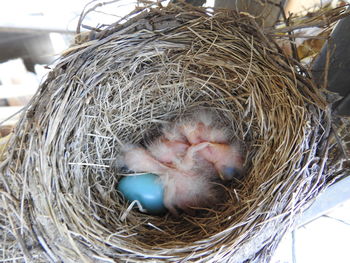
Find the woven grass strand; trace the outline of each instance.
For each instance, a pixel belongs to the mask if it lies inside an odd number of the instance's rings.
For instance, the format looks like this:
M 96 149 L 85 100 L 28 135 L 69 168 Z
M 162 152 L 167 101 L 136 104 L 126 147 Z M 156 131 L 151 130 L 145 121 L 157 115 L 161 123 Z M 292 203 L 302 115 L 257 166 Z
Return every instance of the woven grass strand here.
M 161 7 L 140 11 L 140 16 L 129 20 L 126 24 L 116 24 L 102 29 L 89 40 L 82 40 L 65 52 L 23 114 L 8 147 L 7 159 L 1 164 L 0 199 L 1 252 L 4 258 L 22 261 L 47 262 L 141 262 L 242 262 L 246 260 L 267 262 L 285 231 L 293 225 L 296 217 L 319 192 L 344 175 L 347 163 L 339 152 L 339 139 L 347 152 L 350 143 L 345 132 L 349 124 L 344 120 L 340 126 L 332 127 L 328 104 L 313 84 L 306 71 L 296 62 L 282 54 L 272 39 L 262 33 L 253 20 L 235 13 L 218 12 L 212 13 L 208 10 L 170 5 L 165 8 Z M 229 184 L 223 191 L 227 197 L 224 202 L 195 217 L 186 215 L 180 218 L 151 216 L 131 209 L 115 189 L 121 175 L 114 168 L 123 143 L 138 143 L 149 139 L 158 132 L 161 125 L 199 108 L 209 108 L 219 113 L 222 122 L 230 129 L 233 137 L 245 144 L 247 175 L 241 185 Z

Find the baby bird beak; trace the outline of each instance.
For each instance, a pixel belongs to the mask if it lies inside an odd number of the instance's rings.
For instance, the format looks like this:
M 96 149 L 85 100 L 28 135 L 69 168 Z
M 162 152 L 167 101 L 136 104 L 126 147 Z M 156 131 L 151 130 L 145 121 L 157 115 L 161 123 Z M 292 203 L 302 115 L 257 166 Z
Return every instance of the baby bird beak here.
M 194 152 L 198 151 L 201 156 L 208 161 L 214 164 L 219 176 L 222 180 L 226 181 L 234 179 L 238 180 L 242 179 L 243 175 L 243 160 L 241 154 L 236 146 L 225 144 L 204 142 L 191 147 L 190 146 L 189 150 Z
M 224 181 L 226 181 L 231 180 L 235 178 L 236 179 L 240 179 L 242 176 L 242 172 L 241 170 L 234 167 L 229 167 L 224 165 L 221 169 L 218 169 L 218 173 L 220 178 Z

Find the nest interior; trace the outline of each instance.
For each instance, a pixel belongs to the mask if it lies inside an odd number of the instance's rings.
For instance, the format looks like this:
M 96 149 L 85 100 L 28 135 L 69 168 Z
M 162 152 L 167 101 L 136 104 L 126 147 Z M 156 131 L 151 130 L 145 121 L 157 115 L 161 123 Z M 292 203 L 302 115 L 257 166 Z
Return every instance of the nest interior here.
M 146 9 L 123 24 L 117 23 L 91 33 L 89 37 L 66 51 L 41 87 L 22 117 L 10 144 L 6 161 L 2 165 L 3 176 L 1 182 L 3 211 L 2 224 L 7 234 L 1 238 L 7 242 L 7 253 L 14 253 L 20 247 L 21 255 L 28 260 L 46 260 L 70 262 L 82 261 L 87 262 L 118 260 L 134 262 L 151 260 L 213 262 L 223 261 L 241 262 L 254 259 L 267 260 L 286 229 L 292 225 L 296 214 L 301 211 L 305 203 L 316 195 L 336 174 L 326 164 L 330 145 L 328 138 L 330 127 L 326 103 L 301 65 L 284 55 L 272 39 L 265 35 L 251 18 L 231 12 L 213 12 L 199 8 L 170 5 L 165 8 Z M 223 190 L 227 196 L 225 201 L 196 216 L 183 215 L 180 219 L 169 216 L 151 216 L 130 208 L 116 190 L 121 175 L 114 167 L 123 143 L 141 143 L 156 134 L 161 125 L 198 108 L 204 108 L 216 111 L 225 125 L 232 131 L 232 136 L 244 146 L 246 154 L 246 176 L 240 184 L 227 184 Z

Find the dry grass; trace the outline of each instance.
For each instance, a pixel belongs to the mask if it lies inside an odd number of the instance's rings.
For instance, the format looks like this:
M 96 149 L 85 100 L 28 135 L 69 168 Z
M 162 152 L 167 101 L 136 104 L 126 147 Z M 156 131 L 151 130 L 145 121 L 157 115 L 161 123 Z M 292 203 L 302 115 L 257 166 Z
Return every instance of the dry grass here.
M 340 146 L 349 147 L 344 142 L 345 135 L 332 124 L 328 103 L 313 84 L 306 70 L 294 60 L 284 56 L 272 39 L 265 35 L 249 17 L 224 12 L 208 13 L 200 9 L 170 6 L 141 12 L 139 16 L 122 25 L 115 24 L 96 32 L 91 39 L 80 40 L 63 55 L 22 116 L 8 147 L 7 159 L 1 164 L 0 191 L 1 214 L 0 219 L 2 257 L 29 261 L 78 262 L 148 261 L 239 262 L 255 259 L 259 262 L 267 262 L 284 232 L 293 225 L 295 218 L 315 196 L 333 181 L 345 174 L 344 156 L 339 153 Z M 202 107 L 213 109 L 221 115 L 221 120 L 232 130 L 232 136 L 244 143 L 247 154 L 247 176 L 241 184 L 226 185 L 226 201 L 195 217 L 187 216 L 180 218 L 151 216 L 139 213 L 136 209 L 128 210 L 128 206 L 115 189 L 121 175 L 114 165 L 122 144 L 128 142 L 143 142 L 156 134 L 161 124 Z

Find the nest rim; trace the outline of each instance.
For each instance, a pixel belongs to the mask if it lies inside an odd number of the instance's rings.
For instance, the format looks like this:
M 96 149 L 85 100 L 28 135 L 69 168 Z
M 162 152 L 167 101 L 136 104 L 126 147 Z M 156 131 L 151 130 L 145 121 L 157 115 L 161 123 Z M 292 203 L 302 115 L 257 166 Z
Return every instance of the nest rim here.
M 159 29 L 138 28 L 140 18 L 132 20 L 135 24 L 114 25 L 101 31 L 89 42 L 80 42 L 67 51 L 42 85 L 17 126 L 16 138 L 12 138 L 10 158 L 23 164 L 8 160 L 3 167 L 5 174 L 13 176 L 2 183 L 10 194 L 33 205 L 31 210 L 25 209 L 25 221 L 22 226 L 29 234 L 44 237 L 39 242 L 50 259 L 96 259 L 151 260 L 213 262 L 217 260 L 239 262 L 254 257 L 268 258 L 268 251 L 276 245 L 271 239 L 280 239 L 292 222 L 285 222 L 324 186 L 326 179 L 322 166 L 310 166 L 310 162 L 327 153 L 319 151 L 317 144 L 324 144 L 330 129 L 326 111 L 327 104 L 299 63 L 285 56 L 274 42 L 263 34 L 251 18 L 233 13 L 213 13 L 209 15 L 196 7 L 189 11 L 173 5 L 169 7 L 149 10 L 141 15 L 151 23 L 158 21 Z M 207 107 L 221 112 L 224 120 L 241 140 L 247 142 L 247 178 L 239 188 L 233 184 L 227 186 L 230 197 L 222 208 L 208 209 L 208 217 L 184 216 L 180 221 L 169 216 L 161 217 L 142 214 L 128 206 L 116 191 L 116 185 L 121 175 L 115 175 L 112 162 L 118 154 L 118 148 L 124 141 L 141 142 L 146 135 L 145 131 L 158 129 L 160 124 L 172 120 L 176 115 L 198 107 Z M 210 30 L 198 21 L 211 21 Z M 166 106 L 161 100 L 173 98 L 173 102 Z M 170 16 L 173 20 L 170 26 L 163 28 Z M 254 245 L 262 251 L 260 255 L 255 255 Z M 299 192 L 298 197 L 293 196 L 294 186 Z M 231 29 L 223 28 L 222 24 L 230 24 Z M 233 85 L 232 78 L 242 82 Z M 215 74 L 207 74 L 210 67 Z M 264 248 L 264 242 L 269 242 L 269 246 Z M 126 118 L 118 120 L 118 114 Z M 241 52 L 240 57 L 232 51 Z M 25 181 L 23 188 L 18 184 Z M 137 43 L 131 49 L 130 43 Z M 65 242 L 72 246 L 69 250 Z M 292 207 L 295 202 L 298 208 Z

